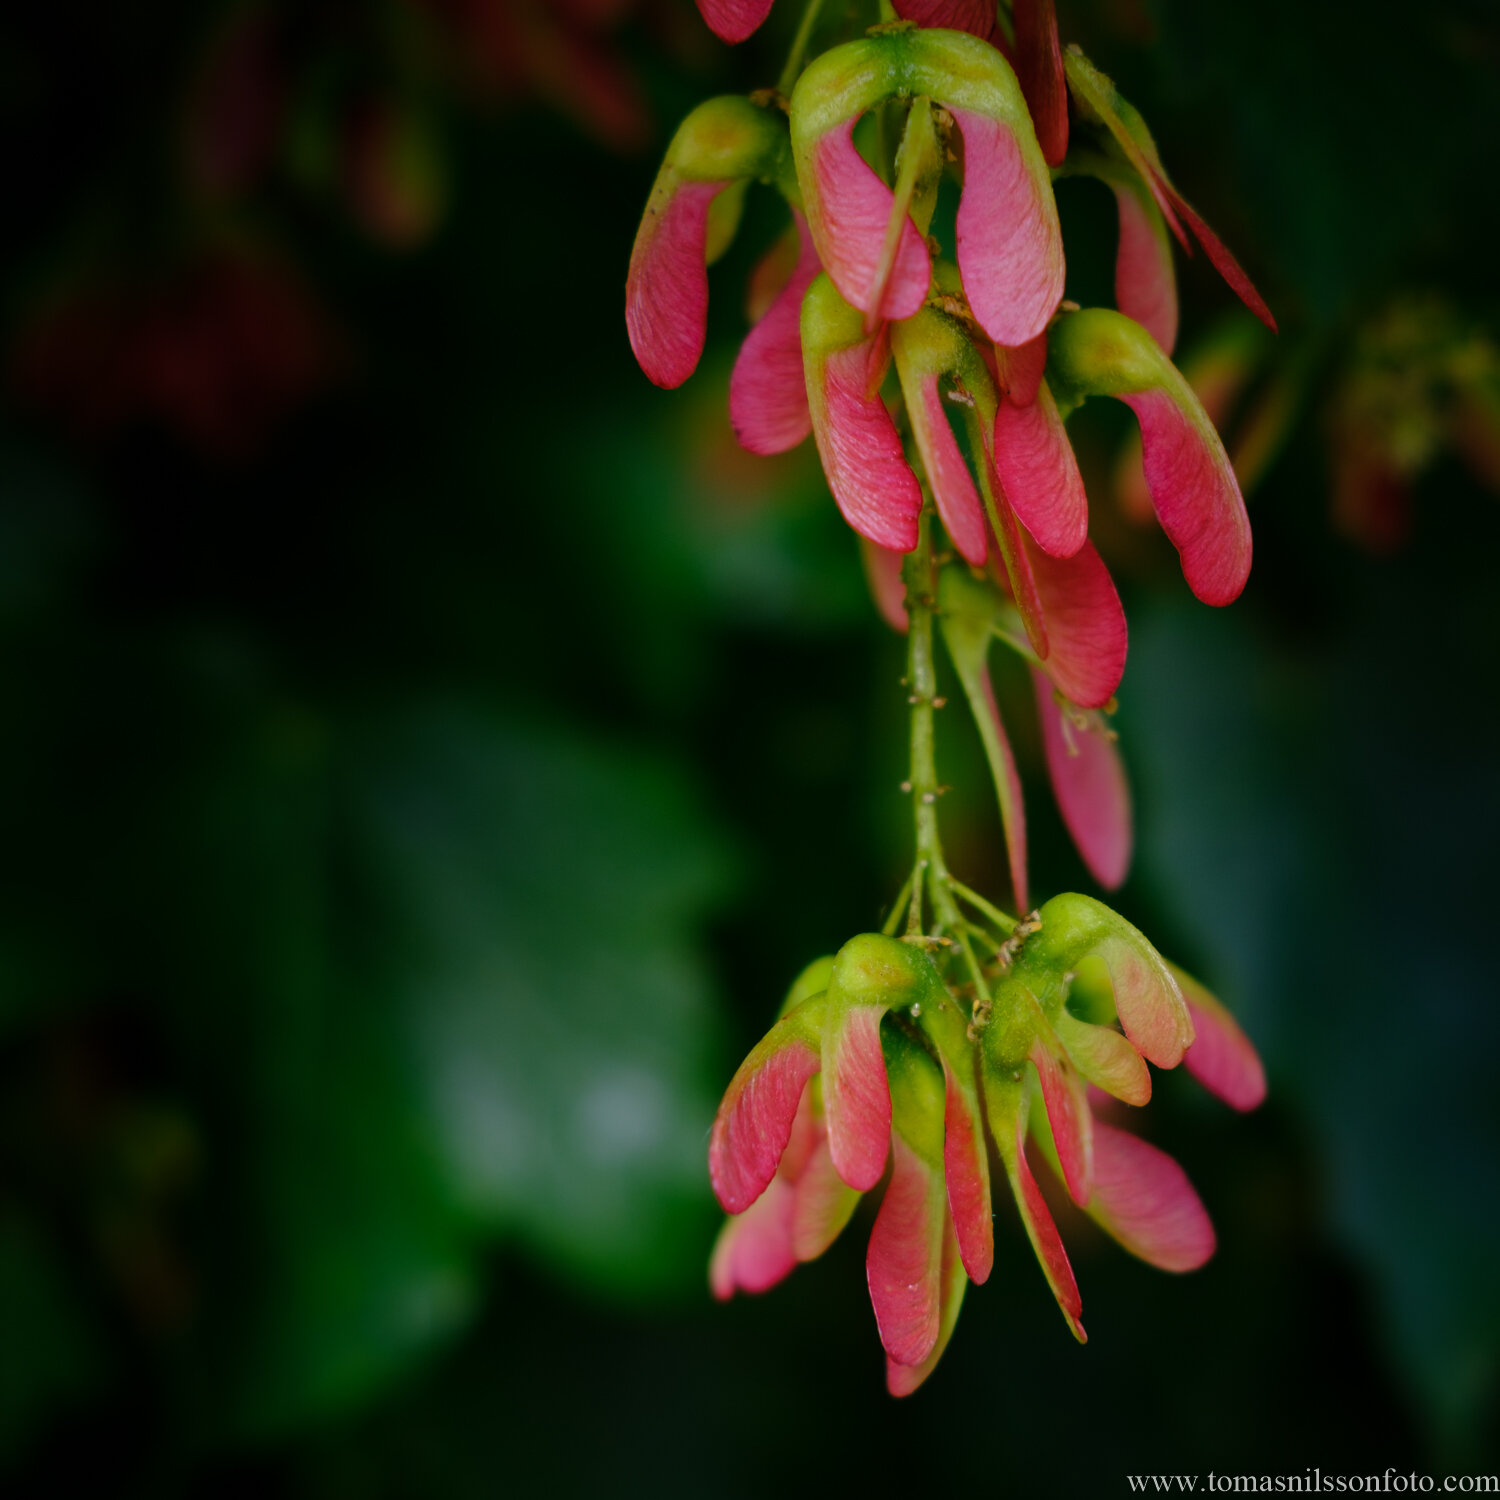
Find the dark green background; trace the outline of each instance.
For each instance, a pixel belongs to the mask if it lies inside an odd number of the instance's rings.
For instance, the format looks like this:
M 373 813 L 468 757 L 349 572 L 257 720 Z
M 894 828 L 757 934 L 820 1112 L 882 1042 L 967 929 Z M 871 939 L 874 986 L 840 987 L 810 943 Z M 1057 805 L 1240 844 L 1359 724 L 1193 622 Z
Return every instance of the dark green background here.
M 338 334 L 337 376 L 234 454 L 202 451 L 168 416 L 81 434 L 11 367 L 0 439 L 0 1464 L 17 1493 L 384 1495 L 914 1493 L 1112 1495 L 1128 1473 L 1470 1472 L 1498 1462 L 1500 1307 L 1495 983 L 1497 499 L 1446 455 L 1417 484 L 1406 548 L 1372 558 L 1331 528 L 1324 403 L 1362 319 L 1400 292 L 1436 292 L 1474 325 L 1495 327 L 1497 22 L 1489 3 L 1061 3 L 1062 21 L 1144 110 L 1178 183 L 1239 250 L 1314 374 L 1287 448 L 1253 500 L 1257 566 L 1242 601 L 1216 613 L 1190 599 L 1170 549 L 1109 517 L 1106 476 L 1122 413 L 1087 409 L 1076 423 L 1102 547 L 1118 575 L 1133 634 L 1119 723 L 1138 798 L 1138 861 L 1118 906 L 1234 1004 L 1268 1061 L 1271 1101 L 1240 1119 L 1176 1076 L 1162 1079 L 1151 1127 L 1200 1185 L 1222 1243 L 1206 1270 L 1179 1280 L 1137 1265 L 1076 1217 L 1065 1222 L 1092 1342 L 1072 1345 L 1013 1222 L 929 1387 L 892 1404 L 862 1282 L 862 1227 L 767 1298 L 711 1305 L 703 1271 L 716 1223 L 703 1154 L 716 1096 L 803 963 L 877 922 L 905 872 L 899 647 L 867 605 L 856 552 L 807 451 L 769 462 L 737 453 L 724 409 L 744 275 L 777 223 L 763 199 L 714 277 L 710 348 L 693 383 L 672 395 L 650 388 L 629 356 L 620 295 L 636 220 L 674 120 L 701 96 L 775 81 L 797 8 L 781 0 L 764 33 L 733 54 L 707 40 L 687 0 L 662 0 L 614 34 L 655 121 L 643 150 L 611 152 L 542 100 L 472 98 L 391 42 L 390 7 L 333 6 L 307 47 L 328 80 L 396 80 L 442 144 L 448 210 L 427 243 L 400 254 L 371 240 L 306 172 L 272 169 L 221 214 L 277 244 Z M 178 186 L 184 96 L 218 12 L 162 3 L 28 7 L 0 25 L 6 349 L 73 270 L 164 281 L 211 214 Z M 976 747 L 956 719 L 942 724 L 950 854 L 963 875 L 1003 890 L 997 830 Z M 1073 296 L 1106 298 L 1114 232 L 1107 197 L 1078 182 L 1061 191 Z M 1016 694 L 1040 891 L 1091 887 L 1061 833 Z M 1181 266 L 1186 343 L 1231 301 L 1200 259 Z

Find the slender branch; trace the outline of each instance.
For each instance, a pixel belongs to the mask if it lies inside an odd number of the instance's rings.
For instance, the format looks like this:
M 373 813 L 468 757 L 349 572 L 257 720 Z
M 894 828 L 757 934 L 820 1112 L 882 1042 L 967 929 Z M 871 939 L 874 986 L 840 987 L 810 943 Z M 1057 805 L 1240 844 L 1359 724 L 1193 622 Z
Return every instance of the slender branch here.
M 988 995 L 982 969 L 972 950 L 963 917 L 955 901 L 941 843 L 936 805 L 941 792 L 936 770 L 934 717 L 937 685 L 933 649 L 935 570 L 932 551 L 930 510 L 925 508 L 919 520 L 918 544 L 903 565 L 909 626 L 907 683 L 910 712 L 910 786 L 914 804 L 915 864 L 912 886 L 913 904 L 908 927 L 920 931 L 920 903 L 923 878 L 931 900 L 934 933 L 951 932 L 962 952 L 971 977 L 982 997 Z
M 911 878 L 911 899 L 908 909 L 905 937 L 909 939 L 921 938 L 924 931 L 922 916 L 923 910 L 923 887 L 928 868 L 927 860 L 919 858 L 914 866 Z
M 948 933 L 960 952 L 979 1001 L 987 1005 L 991 994 L 983 970 L 970 941 L 971 923 L 964 917 L 955 900 L 955 890 L 968 894 L 975 905 L 1008 931 L 1016 925 L 955 881 L 947 869 L 938 828 L 937 802 L 941 792 L 936 770 L 934 714 L 937 701 L 933 641 L 933 623 L 936 583 L 931 541 L 930 506 L 919 517 L 917 546 L 907 557 L 903 570 L 909 626 L 907 683 L 910 712 L 910 787 L 914 804 L 915 862 L 910 883 L 912 902 L 908 912 L 908 939 L 921 935 L 921 904 L 924 879 L 930 895 L 935 935 Z
M 1041 661 L 1023 635 L 1018 635 L 997 624 L 991 628 L 991 634 L 1015 652 L 1030 665 L 1040 667 Z
M 948 915 L 941 910 L 945 896 L 946 872 L 937 825 L 936 802 L 939 794 L 934 752 L 933 700 L 936 694 L 933 642 L 934 571 L 932 554 L 930 513 L 925 508 L 918 522 L 918 545 L 907 557 L 903 570 L 909 626 L 906 682 L 910 709 L 910 784 L 914 810 L 915 855 L 919 866 L 924 862 L 932 891 L 935 918 Z
M 1017 919 L 1006 914 L 983 897 L 949 874 L 948 879 L 949 888 L 960 898 L 974 907 L 998 926 L 1008 935 L 1017 925 Z
M 979 999 L 987 1002 L 990 998 L 988 986 L 983 972 L 983 968 L 975 956 L 970 942 L 966 924 L 962 924 L 955 929 L 957 936 L 956 940 L 963 953 L 971 981 L 974 985 Z
M 882 927 L 882 933 L 887 936 L 893 936 L 910 904 L 915 878 L 915 870 L 908 877 L 892 906 Z

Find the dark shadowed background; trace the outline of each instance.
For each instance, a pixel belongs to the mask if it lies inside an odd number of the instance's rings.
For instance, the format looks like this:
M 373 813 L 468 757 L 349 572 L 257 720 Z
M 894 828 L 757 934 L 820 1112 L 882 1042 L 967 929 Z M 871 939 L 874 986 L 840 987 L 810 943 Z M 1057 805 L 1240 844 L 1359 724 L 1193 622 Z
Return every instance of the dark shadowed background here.
M 1077 1214 L 1065 1219 L 1092 1342 L 1075 1347 L 1013 1222 L 929 1386 L 891 1403 L 863 1283 L 861 1227 L 766 1298 L 711 1304 L 704 1269 L 718 1221 L 703 1158 L 716 1097 L 803 963 L 880 920 L 905 871 L 901 649 L 868 604 L 856 549 L 806 448 L 773 462 L 737 450 L 724 408 L 747 271 L 778 226 L 765 193 L 712 279 L 710 350 L 681 392 L 653 389 L 630 358 L 621 307 L 636 222 L 671 127 L 700 97 L 774 82 L 799 12 L 791 0 L 740 50 L 715 43 L 688 0 L 389 0 L 376 4 L 59 4 L 14 7 L 0 26 L 4 406 L 0 423 L 0 1485 L 24 1493 L 361 1495 L 923 1493 L 1124 1494 L 1126 1473 L 1475 1472 L 1500 1463 L 1500 1097 L 1492 932 L 1495 903 L 1500 387 L 1494 177 L 1500 26 L 1489 0 L 1400 5 L 1337 0 L 1060 0 L 1062 22 L 1144 111 L 1178 184 L 1238 251 L 1283 322 L 1246 389 L 1275 441 L 1251 500 L 1258 559 L 1245 597 L 1225 612 L 1195 604 L 1163 539 L 1122 519 L 1110 498 L 1123 412 L 1087 408 L 1074 423 L 1101 547 L 1121 584 L 1133 635 L 1118 724 L 1138 799 L 1138 860 L 1119 909 L 1225 996 L 1267 1058 L 1270 1102 L 1240 1119 L 1173 1075 L 1161 1080 L 1153 1136 L 1183 1160 L 1218 1224 L 1219 1256 L 1180 1280 L 1134 1263 Z M 1003 891 L 999 833 L 976 746 L 955 718 L 941 747 L 951 859 L 966 879 Z M 1114 214 L 1103 188 L 1060 186 L 1073 298 L 1108 301 Z M 1035 735 L 1017 707 L 1039 890 L 1092 889 L 1042 791 Z M 1182 263 L 1185 353 L 1234 303 L 1201 259 Z

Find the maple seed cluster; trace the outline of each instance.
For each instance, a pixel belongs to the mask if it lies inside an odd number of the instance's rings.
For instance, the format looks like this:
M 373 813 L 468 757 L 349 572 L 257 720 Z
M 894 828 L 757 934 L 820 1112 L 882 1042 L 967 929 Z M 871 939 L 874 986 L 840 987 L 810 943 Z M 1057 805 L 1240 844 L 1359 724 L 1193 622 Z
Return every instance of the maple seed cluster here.
M 751 326 L 730 376 L 730 421 L 750 452 L 778 454 L 813 436 L 834 501 L 861 539 L 875 602 L 908 642 L 915 861 L 883 933 L 858 936 L 797 979 L 777 1023 L 736 1073 L 714 1124 L 709 1167 L 727 1222 L 710 1269 L 716 1294 L 763 1290 L 832 1243 L 863 1194 L 885 1184 L 868 1248 L 869 1285 L 893 1394 L 915 1390 L 946 1346 L 967 1283 L 987 1278 L 993 1258 L 989 1137 L 1062 1315 L 1082 1341 L 1079 1290 L 1028 1158 L 1028 1148 L 1060 1177 L 1070 1197 L 1131 1251 L 1168 1270 L 1191 1270 L 1213 1252 L 1213 1229 L 1176 1162 L 1112 1121 L 1117 1106 L 1147 1102 L 1151 1065 L 1187 1068 L 1238 1109 L 1258 1104 L 1265 1085 L 1255 1052 L 1223 1007 L 1107 907 L 1084 895 L 1056 896 L 1021 922 L 955 880 L 941 855 L 933 758 L 934 636 L 940 634 L 982 736 L 997 790 L 1016 913 L 1030 908 L 1023 795 L 989 675 L 989 649 L 1001 640 L 1030 668 L 1053 794 L 1089 871 L 1108 889 L 1123 881 L 1132 849 L 1128 785 L 1108 717 L 1125 665 L 1127 626 L 1112 579 L 1089 538 L 1089 503 L 1065 422 L 1091 396 L 1122 400 L 1139 422 L 1145 489 L 1194 594 L 1213 606 L 1233 602 L 1249 576 L 1252 537 L 1238 483 L 1211 420 L 1170 358 L 1178 323 L 1171 239 L 1198 244 L 1248 306 L 1274 329 L 1269 311 L 1235 259 L 1172 184 L 1142 117 L 1076 48 L 1062 49 L 1051 0 L 900 0 L 898 15 L 800 65 L 817 13 L 813 0 L 780 88 L 704 102 L 679 127 L 654 185 L 630 260 L 625 317 L 636 358 L 655 384 L 674 388 L 694 373 L 705 342 L 710 265 L 733 240 L 752 183 L 785 200 L 787 226 L 751 274 Z M 1073 174 L 1102 180 L 1119 205 L 1114 308 L 1081 309 L 1063 300 L 1065 259 L 1052 182 Z M 767 15 L 771 0 L 698 0 L 706 21 L 726 41 L 746 38 Z

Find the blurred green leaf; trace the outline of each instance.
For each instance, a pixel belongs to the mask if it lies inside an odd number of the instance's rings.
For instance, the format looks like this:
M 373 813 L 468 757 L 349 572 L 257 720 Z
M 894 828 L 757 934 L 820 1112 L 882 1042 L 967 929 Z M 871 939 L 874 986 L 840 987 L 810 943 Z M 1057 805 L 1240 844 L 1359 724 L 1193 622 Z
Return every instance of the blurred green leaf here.
M 658 1292 L 699 1276 L 700 1236 L 682 1231 L 705 1211 L 702 1139 L 712 1112 L 710 988 L 692 931 L 723 888 L 727 862 L 692 800 L 666 768 L 559 731 L 516 727 L 485 708 L 466 706 L 393 708 L 320 731 L 312 721 L 274 721 L 242 772 L 217 784 L 197 828 L 209 841 L 181 872 L 206 885 L 202 917 L 236 924 L 206 938 L 204 956 L 238 954 L 249 981 L 246 1000 L 250 1174 L 257 1194 L 245 1226 L 255 1258 L 248 1306 L 232 1310 L 223 1364 L 231 1429 L 280 1429 L 364 1396 L 464 1323 L 477 1297 L 475 1253 L 493 1236 L 516 1236 L 575 1273 L 620 1292 Z
M 358 863 L 373 898 L 376 968 L 392 991 L 436 1155 L 460 1206 L 480 1225 L 516 1228 L 541 1250 L 591 1278 L 622 1287 L 665 1286 L 697 1270 L 694 1237 L 680 1233 L 682 1212 L 703 1201 L 703 1137 L 717 1097 L 708 1080 L 711 985 L 692 935 L 694 921 L 724 891 L 727 858 L 677 778 L 658 764 L 608 753 L 567 734 L 513 728 L 462 708 L 412 716 L 373 734 L 351 779 Z

